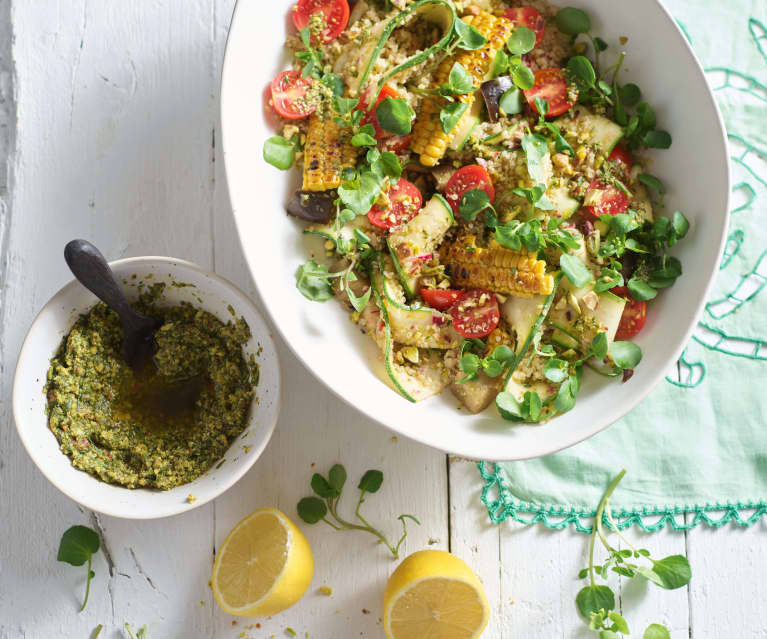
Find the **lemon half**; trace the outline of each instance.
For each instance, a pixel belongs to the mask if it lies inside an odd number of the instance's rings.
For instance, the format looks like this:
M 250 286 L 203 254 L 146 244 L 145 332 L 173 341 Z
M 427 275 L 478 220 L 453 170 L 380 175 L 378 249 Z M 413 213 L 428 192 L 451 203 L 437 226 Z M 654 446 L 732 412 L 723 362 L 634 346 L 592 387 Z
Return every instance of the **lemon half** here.
M 251 617 L 273 615 L 295 604 L 305 594 L 313 577 L 314 563 L 312 551 L 304 535 L 283 513 L 274 508 L 262 508 L 252 513 L 237 524 L 226 537 L 217 555 L 213 568 L 211 584 L 216 599 L 221 608 L 230 614 Z
M 387 584 L 384 597 L 384 629 L 388 639 L 475 639 L 481 635 L 488 623 L 489 617 L 488 600 L 479 579 L 464 561 L 448 552 L 437 550 L 423 550 L 415 553 L 406 558 L 391 576 Z

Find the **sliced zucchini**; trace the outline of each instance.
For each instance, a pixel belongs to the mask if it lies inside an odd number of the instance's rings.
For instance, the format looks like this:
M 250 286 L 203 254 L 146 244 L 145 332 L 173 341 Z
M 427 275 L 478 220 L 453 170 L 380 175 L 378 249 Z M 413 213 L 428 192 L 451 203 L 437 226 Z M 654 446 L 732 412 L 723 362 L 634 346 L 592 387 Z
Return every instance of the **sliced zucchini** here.
M 582 106 L 578 106 L 573 109 L 575 117 L 565 116 L 558 119 L 555 123 L 567 130 L 573 130 L 573 127 L 589 135 L 588 142 L 596 145 L 608 155 L 623 136 L 623 128 L 614 122 L 603 116 L 594 113 Z
M 580 202 L 570 196 L 567 186 L 559 186 L 549 190 L 547 196 L 553 205 L 557 216 L 562 219 L 568 219 L 580 208 Z
M 515 334 L 516 353 L 519 353 L 537 320 L 546 301 L 547 296 L 540 295 L 531 297 L 509 297 L 502 307 L 502 315 Z
M 444 49 L 453 35 L 453 29 L 457 15 L 453 4 L 448 0 L 418 0 L 387 21 L 375 26 L 371 39 L 363 45 L 357 58 L 357 68 L 360 72 L 356 80 L 351 82 L 350 88 L 358 95 L 364 90 L 370 75 L 380 55 L 393 31 L 408 17 L 416 13 L 425 20 L 437 24 L 441 30 L 442 35 L 439 40 L 430 47 L 415 54 L 396 67 L 388 71 L 378 82 L 379 89 L 391 77 L 404 70 L 425 61 L 428 57 Z
M 440 393 L 449 384 L 449 377 L 445 370 L 441 353 L 425 349 L 419 349 L 418 364 L 413 364 L 403 359 L 403 363 L 396 362 L 396 355 L 399 348 L 411 348 L 407 346 L 397 346 L 392 337 L 391 323 L 380 285 L 382 279 L 371 272 L 371 281 L 373 285 L 373 293 L 384 326 L 380 327 L 380 319 L 376 324 L 376 330 L 370 334 L 383 351 L 386 372 L 390 385 L 405 398 L 414 403 Z
M 504 305 L 503 310 L 504 317 L 517 334 L 516 357 L 509 369 L 504 384 L 508 383 L 514 371 L 530 347 L 537 332 L 550 312 L 552 304 L 562 278 L 562 274 L 560 271 L 555 277 L 552 292 L 540 303 L 540 297 L 532 298 L 535 302 L 528 305 L 521 304 L 518 312 L 506 307 L 510 300 L 521 301 L 527 298 L 511 297 Z M 536 314 L 531 324 L 529 322 L 533 308 Z
M 551 341 L 565 349 L 573 349 L 579 352 L 581 345 L 579 341 L 561 329 L 555 327 L 551 337 Z
M 413 308 L 402 303 L 404 296 L 400 283 L 393 278 L 393 266 L 382 258 L 377 269 L 373 273 L 377 286 L 383 293 L 382 298 L 390 321 L 392 338 L 396 343 L 423 348 L 448 349 L 458 346 L 458 336 L 452 328 L 449 315 L 427 307 Z
M 653 209 L 647 189 L 640 183 L 639 183 L 632 187 L 633 191 L 633 198 L 631 204 L 631 208 L 637 211 L 638 213 L 645 221 L 652 222 L 654 218 Z
M 455 222 L 451 207 L 441 195 L 435 194 L 426 205 L 412 220 L 390 233 L 387 243 L 397 271 L 408 299 L 412 299 L 415 295 L 417 284 L 426 256 L 434 252 L 448 230 Z
M 480 120 L 480 116 L 482 107 L 482 99 L 475 99 L 481 96 L 476 96 L 468 113 L 462 117 L 449 145 L 449 149 L 455 151 L 462 151 Z
M 608 345 L 613 342 L 625 305 L 625 299 L 608 292 L 596 294 L 593 290 L 593 283 L 581 288 L 576 288 L 568 281 L 564 281 L 563 285 L 573 297 L 578 304 L 580 313 L 570 309 L 555 308 L 551 313 L 551 323 L 560 330 L 578 339 L 584 348 L 588 348 L 597 332 L 605 331 Z M 588 295 L 592 300 L 585 300 Z M 597 296 L 595 301 L 592 296 Z

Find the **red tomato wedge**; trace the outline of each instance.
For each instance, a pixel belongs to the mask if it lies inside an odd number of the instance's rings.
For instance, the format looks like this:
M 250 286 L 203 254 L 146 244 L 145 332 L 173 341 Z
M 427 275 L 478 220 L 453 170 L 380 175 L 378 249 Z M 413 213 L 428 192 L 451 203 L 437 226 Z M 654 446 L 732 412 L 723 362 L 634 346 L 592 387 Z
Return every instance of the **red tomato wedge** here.
M 541 14 L 535 9 L 531 7 L 520 7 L 505 10 L 504 16 L 508 19 L 516 26 L 523 26 L 533 31 L 536 36 L 535 46 L 538 47 L 545 33 L 545 21 Z
M 349 19 L 350 9 L 347 0 L 299 0 L 293 9 L 293 20 L 296 27 L 299 31 L 310 26 L 310 18 L 316 14 L 320 14 L 323 21 L 323 27 L 321 33 L 321 43 L 327 43 L 337 38 L 346 27 Z
M 391 186 L 386 194 L 390 203 L 386 208 L 376 203 L 367 214 L 369 221 L 377 228 L 388 229 L 399 226 L 409 221 L 420 211 L 422 204 L 422 195 L 416 186 L 404 178 L 400 178 L 395 185 Z
M 448 289 L 422 288 L 420 292 L 422 298 L 426 304 L 435 309 L 443 311 L 448 310 L 458 299 L 462 293 L 460 290 Z
M 487 336 L 498 326 L 500 319 L 500 313 L 497 298 L 492 292 L 479 289 L 463 291 L 457 301 L 451 306 L 450 311 L 453 321 L 453 328 L 462 336 L 468 338 L 481 338 Z
M 490 177 L 486 169 L 479 165 L 474 164 L 462 167 L 455 172 L 448 181 L 445 188 L 445 197 L 455 213 L 458 214 L 459 204 L 462 197 L 467 191 L 478 189 L 485 191 L 492 202 L 495 196 L 495 191 Z
M 409 148 L 412 138 L 411 133 L 403 136 L 395 135 L 391 135 L 391 137 L 387 137 L 379 141 L 379 147 L 382 152 L 391 152 L 398 154 Z
M 625 174 L 629 173 L 633 167 L 633 159 L 630 153 L 622 146 L 615 146 L 608 157 L 608 160 L 618 164 L 623 170 Z
M 584 202 L 590 202 L 582 207 L 588 215 L 595 219 L 602 215 L 609 215 L 613 216 L 624 213 L 629 208 L 630 202 L 630 198 L 621 190 L 616 186 L 608 185 L 600 179 L 596 178 L 588 186 Z
M 298 70 L 287 70 L 278 74 L 271 84 L 272 105 L 280 116 L 289 119 L 302 119 L 312 114 L 316 110 L 316 105 L 306 100 L 306 95 L 313 82 L 311 77 L 303 78 Z
M 571 101 L 568 95 L 569 88 L 566 80 L 565 71 L 560 68 L 540 69 L 534 73 L 534 86 L 530 89 L 523 92 L 530 107 L 534 112 L 538 113 L 535 103 L 536 98 L 545 99 L 550 107 L 545 117 L 555 117 L 563 114 L 575 104 L 575 100 Z
M 645 325 L 646 319 L 646 309 L 647 305 L 645 301 L 637 301 L 632 298 L 626 287 L 614 287 L 611 292 L 627 300 L 615 337 L 616 340 L 625 340 L 630 339 L 637 335 Z

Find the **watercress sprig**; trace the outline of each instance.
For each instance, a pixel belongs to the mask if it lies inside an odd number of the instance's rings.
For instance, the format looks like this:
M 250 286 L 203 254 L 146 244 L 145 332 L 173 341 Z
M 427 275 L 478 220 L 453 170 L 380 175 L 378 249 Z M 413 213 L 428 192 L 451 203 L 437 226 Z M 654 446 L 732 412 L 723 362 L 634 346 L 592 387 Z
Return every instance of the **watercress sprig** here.
M 391 553 L 395 559 L 399 559 L 399 550 L 407 535 L 406 519 L 410 519 L 420 525 L 420 521 L 411 514 L 401 514 L 398 518 L 402 527 L 402 533 L 396 544 L 390 543 L 384 534 L 372 525 L 362 516 L 360 509 L 365 500 L 366 495 L 376 493 L 381 487 L 384 477 L 381 470 L 369 470 L 364 473 L 357 487 L 360 492 L 354 514 L 359 523 L 348 522 L 338 514 L 338 505 L 348 476 L 343 465 L 335 464 L 329 471 L 327 478 L 318 473 L 314 474 L 311 480 L 311 488 L 317 496 L 305 497 L 298 502 L 297 511 L 302 520 L 309 524 L 314 524 L 322 521 L 336 530 L 358 530 L 374 535 Z
M 692 577 L 689 562 L 683 555 L 673 555 L 657 560 L 653 559 L 649 550 L 637 547 L 624 536 L 613 519 L 608 501 L 626 472 L 622 470 L 608 486 L 597 508 L 589 544 L 589 565 L 578 573 L 579 578 L 588 580 L 588 584 L 579 591 L 576 597 L 576 606 L 591 630 L 600 631 L 600 637 L 615 637 L 619 634 L 629 635 L 629 626 L 624 617 L 615 611 L 615 596 L 610 586 L 596 583 L 597 576 L 606 581 L 610 571 L 628 579 L 643 578 L 665 589 L 676 589 L 686 586 Z M 669 637 L 668 629 L 659 624 L 651 624 L 644 632 L 644 639 L 660 639 Z M 609 525 L 611 531 L 618 535 L 628 548 L 618 549 L 611 545 L 607 538 L 605 524 Z M 601 564 L 595 564 L 595 549 L 597 537 L 608 552 L 608 558 Z
M 469 338 L 462 341 L 459 356 L 459 367 L 465 376 L 456 383 L 463 384 L 477 379 L 480 369 L 489 377 L 494 378 L 499 376 L 512 365 L 515 359 L 515 354 L 508 346 L 500 345 L 496 347 L 485 357 L 480 357 L 487 347 L 481 339 Z
M 86 588 L 84 599 L 80 611 L 84 610 L 88 601 L 91 581 L 96 574 L 92 569 L 92 556 L 97 553 L 100 547 L 100 541 L 98 533 L 88 527 L 80 525 L 75 525 L 66 530 L 61 538 L 57 556 L 57 560 L 75 566 L 83 566 L 87 561 Z

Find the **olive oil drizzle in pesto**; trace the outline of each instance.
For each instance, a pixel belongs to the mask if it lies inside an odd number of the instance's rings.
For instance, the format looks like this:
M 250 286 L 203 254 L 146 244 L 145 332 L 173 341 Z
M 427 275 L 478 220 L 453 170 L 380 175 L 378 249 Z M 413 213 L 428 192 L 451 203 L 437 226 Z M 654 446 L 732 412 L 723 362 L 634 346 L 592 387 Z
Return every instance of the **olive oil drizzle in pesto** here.
M 250 329 L 242 318 L 223 323 L 212 314 L 185 303 L 170 308 L 159 304 L 165 284 L 154 284 L 142 293 L 134 306 L 140 313 L 164 319 L 164 323 L 156 335 L 158 347 L 154 362 L 138 373 L 131 370 L 120 355 L 122 333 L 118 316 L 101 302 L 80 316 L 53 359 L 47 377 L 46 389 L 49 425 L 59 442 L 61 450 L 71 458 L 74 466 L 104 481 L 132 488 L 145 487 L 168 489 L 194 480 L 220 460 L 233 440 L 244 430 L 258 379 L 258 367 L 252 355 L 246 360 L 242 347 L 251 337 Z M 171 416 L 160 409 L 161 397 L 180 382 L 200 374 L 203 388 L 195 405 Z

